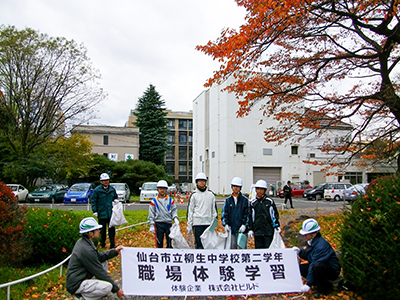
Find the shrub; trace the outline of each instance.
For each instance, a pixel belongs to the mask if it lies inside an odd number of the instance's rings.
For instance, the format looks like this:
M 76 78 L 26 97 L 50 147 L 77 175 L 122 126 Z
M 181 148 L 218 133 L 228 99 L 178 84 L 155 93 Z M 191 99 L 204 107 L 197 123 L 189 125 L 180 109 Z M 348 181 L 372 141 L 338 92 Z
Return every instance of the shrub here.
M 342 230 L 342 264 L 345 280 L 351 283 L 363 297 L 363 299 L 374 299 L 378 298 L 397 299 L 400 294 L 400 286 L 397 281 L 400 276 L 400 243 L 399 239 L 400 233 L 400 177 L 385 177 L 371 183 L 367 191 L 367 195 L 354 201 L 350 210 L 345 215 L 345 221 Z
M 4 183 L 0 182 L 0 257 L 0 266 L 13 266 L 17 265 L 28 256 L 31 249 L 27 243 L 27 240 L 24 235 L 23 229 L 26 223 L 25 214 L 25 210 L 19 206 L 17 200 L 12 193 L 12 192 Z
M 41 208 L 29 208 L 27 211 L 27 222 L 26 231 L 29 237 L 30 241 L 34 247 L 34 251 L 27 263 L 56 263 L 60 262 L 72 253 L 72 250 L 76 241 L 80 238 L 79 229 L 79 223 L 82 218 L 81 214 L 73 211 L 52 210 Z

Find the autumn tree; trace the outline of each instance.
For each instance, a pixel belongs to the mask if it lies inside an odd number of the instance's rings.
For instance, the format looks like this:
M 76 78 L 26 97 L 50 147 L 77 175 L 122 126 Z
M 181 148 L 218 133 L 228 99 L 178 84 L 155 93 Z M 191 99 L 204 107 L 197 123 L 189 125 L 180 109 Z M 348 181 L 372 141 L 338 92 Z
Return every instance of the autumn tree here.
M 398 73 L 400 32 L 398 1 L 366 0 L 311 1 L 299 0 L 276 1 L 266 0 L 236 0 L 237 4 L 247 10 L 246 21 L 239 30 L 224 29 L 217 40 L 196 48 L 220 62 L 220 68 L 208 81 L 206 86 L 217 84 L 231 76 L 235 80 L 225 89 L 229 92 L 235 93 L 239 100 L 238 116 L 242 117 L 248 114 L 257 102 L 261 102 L 264 118 L 273 118 L 278 121 L 279 126 L 265 129 L 265 138 L 266 142 L 277 142 L 298 140 L 311 133 L 321 135 L 329 128 L 338 126 L 344 122 L 351 124 L 355 130 L 345 143 L 338 145 L 323 145 L 322 150 L 340 153 L 346 152 L 371 158 L 375 156 L 363 155 L 367 146 L 370 151 L 375 142 L 387 144 L 387 148 L 377 147 L 382 151 L 387 151 L 389 157 L 397 159 L 398 170 L 400 166 L 398 151 L 392 151 L 397 147 L 399 140 L 400 103 L 399 90 L 400 77 Z
M 19 162 L 22 166 L 38 148 L 50 138 L 61 136 L 68 132 L 69 124 L 80 124 L 93 117 L 92 113 L 95 107 L 105 96 L 104 91 L 98 86 L 99 72 L 92 67 L 84 46 L 62 38 L 54 38 L 30 29 L 18 30 L 14 27 L 8 27 L 0 26 L 0 101 L 0 141 L 8 150 L 9 154 L 5 162 Z M 23 183 L 24 178 L 19 178 L 19 182 Z
M 159 165 L 163 165 L 165 160 L 165 155 L 167 148 L 167 136 L 168 130 L 166 126 L 167 119 L 165 117 L 167 113 L 164 110 L 165 101 L 161 99 L 161 95 L 156 91 L 155 87 L 151 83 L 143 95 L 143 96 L 139 98 L 136 109 L 134 113 L 137 118 L 135 124 L 140 129 L 139 144 L 139 156 L 140 160 L 149 161 Z

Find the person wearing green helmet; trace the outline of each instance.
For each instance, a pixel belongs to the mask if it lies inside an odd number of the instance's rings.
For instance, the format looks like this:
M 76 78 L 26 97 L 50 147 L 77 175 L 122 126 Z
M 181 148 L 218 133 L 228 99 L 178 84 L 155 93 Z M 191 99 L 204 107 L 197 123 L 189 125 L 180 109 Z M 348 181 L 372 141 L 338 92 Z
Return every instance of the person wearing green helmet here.
M 93 217 L 89 217 L 84 219 L 80 222 L 79 229 L 82 236 L 76 243 L 74 247 L 69 261 L 66 278 L 66 287 L 69 293 L 74 296 L 74 299 L 99 299 L 107 295 L 112 292 L 117 294 L 119 299 L 124 299 L 124 293 L 109 275 L 107 271 L 102 264 L 108 260 L 118 255 L 123 248 L 123 245 L 107 251 L 99 252 L 93 243 L 93 239 L 98 238 L 100 234 L 99 230 L 103 227 Z

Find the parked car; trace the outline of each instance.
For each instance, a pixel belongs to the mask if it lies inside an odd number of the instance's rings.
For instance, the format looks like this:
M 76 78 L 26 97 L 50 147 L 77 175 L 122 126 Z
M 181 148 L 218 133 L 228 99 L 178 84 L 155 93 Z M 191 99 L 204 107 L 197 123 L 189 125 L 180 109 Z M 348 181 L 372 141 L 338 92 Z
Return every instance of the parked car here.
M 354 201 L 356 198 L 361 197 L 366 194 L 366 188 L 367 188 L 369 184 L 368 183 L 364 183 L 362 184 L 356 184 L 352 186 L 344 191 L 344 200 L 350 202 L 350 201 Z
M 175 184 L 172 184 L 172 185 L 168 187 L 167 193 L 169 194 L 173 194 L 178 191 L 177 190 L 177 189 Z
M 92 196 L 95 186 L 93 183 L 75 183 L 68 189 L 64 195 L 63 200 L 63 202 L 67 204 L 72 203 L 89 203 L 90 201 L 90 197 Z
M 312 187 L 311 185 L 305 184 L 297 184 L 292 188 L 292 192 L 291 193 L 292 197 L 303 197 L 305 190 L 311 189 Z M 284 198 L 284 194 L 283 190 L 280 190 L 279 192 L 279 196 L 280 198 Z
M 23 186 L 19 184 L 6 184 L 12 191 L 12 192 L 19 202 L 20 201 L 24 201 L 26 202 L 29 191 Z
M 319 201 L 324 198 L 324 190 L 327 184 L 328 183 L 321 183 L 312 188 L 304 191 L 303 196 L 303 197 L 308 199 L 309 200 L 317 200 Z
M 129 203 L 130 201 L 130 189 L 127 183 L 110 183 L 110 186 L 112 186 L 115 188 L 118 195 L 118 200 L 121 202 Z
M 27 201 L 31 203 L 42 202 L 56 203 L 57 202 L 63 202 L 64 194 L 65 194 L 67 190 L 67 186 L 66 186 L 62 184 L 45 184 L 40 187 L 32 192 L 28 194 Z
M 334 201 L 338 201 L 343 200 L 344 196 L 344 191 L 352 186 L 352 184 L 348 183 L 328 183 L 326 187 L 325 185 L 324 192 L 324 196 L 327 201 L 329 201 L 333 199 Z
M 157 196 L 158 193 L 157 188 L 157 182 L 144 182 L 142 186 L 140 189 L 140 202 L 150 202 L 153 198 Z

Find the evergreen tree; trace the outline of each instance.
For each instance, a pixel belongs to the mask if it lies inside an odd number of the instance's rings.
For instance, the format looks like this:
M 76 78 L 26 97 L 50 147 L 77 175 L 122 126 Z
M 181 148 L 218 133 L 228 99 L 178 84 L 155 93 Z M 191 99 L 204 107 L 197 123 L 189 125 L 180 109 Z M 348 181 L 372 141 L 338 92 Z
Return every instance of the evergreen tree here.
M 167 121 L 165 117 L 167 113 L 165 112 L 163 107 L 166 103 L 161 99 L 161 95 L 156 91 L 155 87 L 151 83 L 147 89 L 139 100 L 136 109 L 135 115 L 137 118 L 135 125 L 140 129 L 139 146 L 139 156 L 140 160 L 149 161 L 159 165 L 163 165 L 167 148 L 167 135 L 168 131 L 166 127 Z

